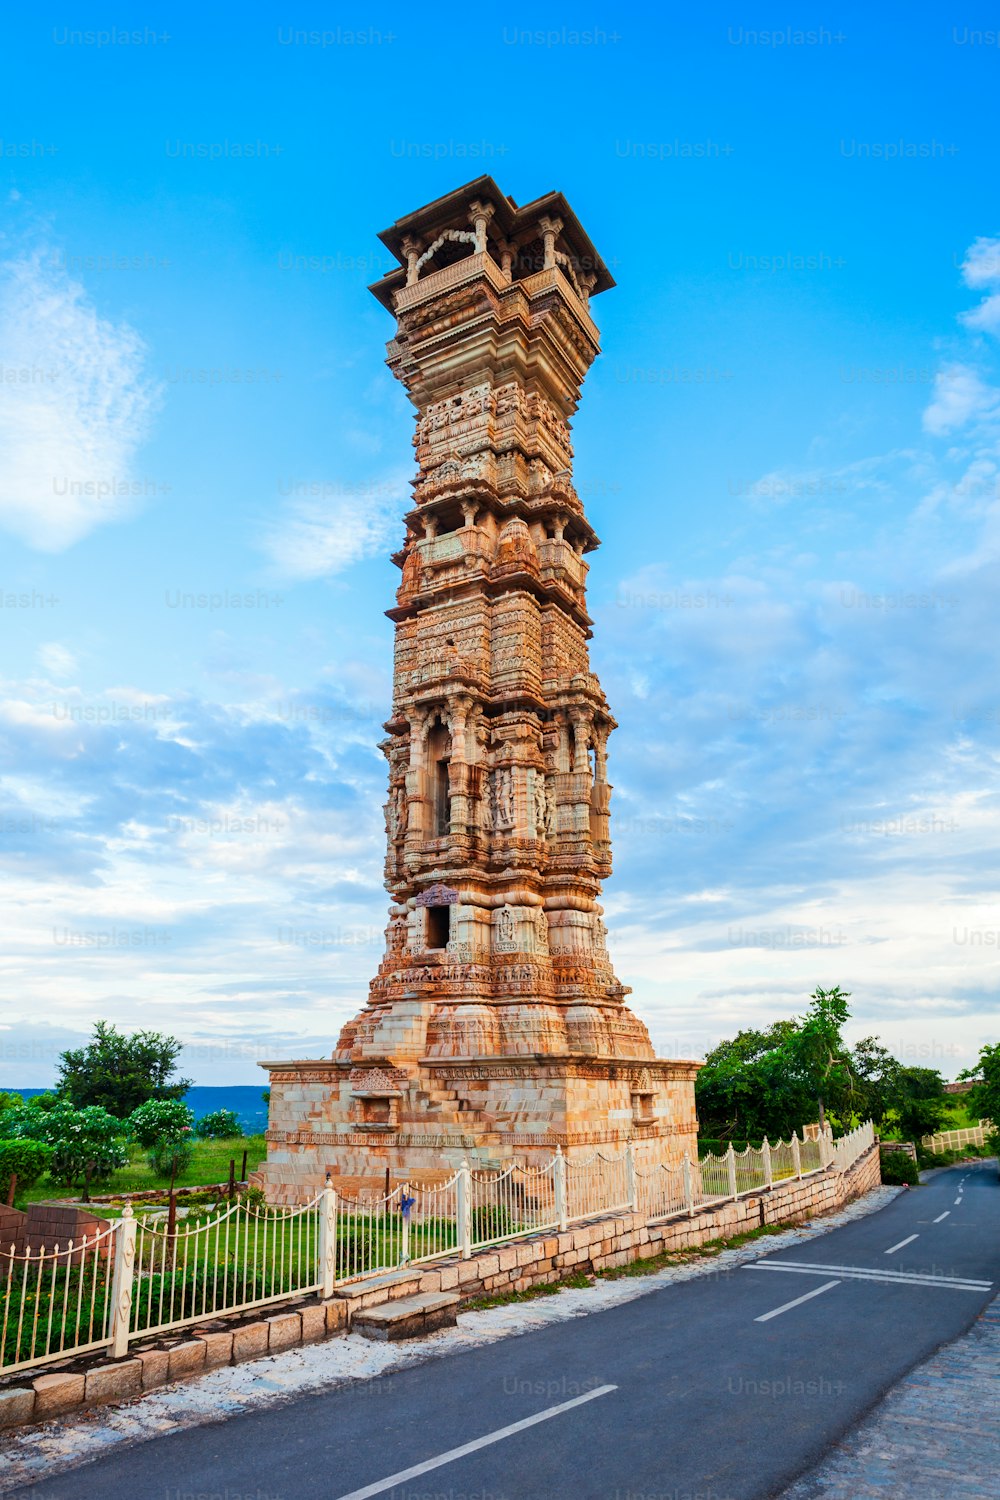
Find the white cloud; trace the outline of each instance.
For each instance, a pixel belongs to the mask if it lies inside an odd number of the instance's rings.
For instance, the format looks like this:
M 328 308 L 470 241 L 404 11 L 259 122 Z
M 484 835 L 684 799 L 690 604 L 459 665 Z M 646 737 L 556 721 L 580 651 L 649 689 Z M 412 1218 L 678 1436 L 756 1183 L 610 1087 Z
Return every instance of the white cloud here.
M 962 266 L 962 276 L 967 286 L 977 289 L 1000 283 L 1000 238 L 979 237 L 968 250 Z
M 965 326 L 971 329 L 983 332 L 1000 334 L 1000 293 L 994 293 L 983 300 L 977 308 L 963 315 L 961 320 Z
M 987 289 L 1000 286 L 1000 238 L 979 237 L 967 252 L 962 268 L 963 281 L 972 289 Z M 960 321 L 969 329 L 987 333 L 1000 334 L 1000 292 L 994 291 L 983 300 L 978 307 L 962 315 Z
M 400 542 L 399 523 L 404 507 L 412 501 L 406 477 L 397 472 L 373 484 L 347 486 L 319 482 L 302 486 L 304 493 L 291 499 L 278 519 L 267 526 L 260 544 L 282 577 L 301 580 L 314 579 L 339 573 L 361 560 L 384 553 L 392 544 Z
M 0 336 L 5 377 L 0 384 L 0 524 L 38 550 L 63 551 L 101 523 L 119 518 L 133 509 L 133 459 L 146 433 L 157 393 L 144 376 L 145 345 L 130 326 L 101 317 L 81 285 L 68 277 L 53 254 L 39 251 L 0 267 Z
M 923 414 L 923 427 L 934 436 L 943 436 L 955 431 L 978 419 L 996 414 L 1000 405 L 1000 392 L 985 383 L 971 366 L 956 362 L 945 366 L 936 374 L 933 399 Z

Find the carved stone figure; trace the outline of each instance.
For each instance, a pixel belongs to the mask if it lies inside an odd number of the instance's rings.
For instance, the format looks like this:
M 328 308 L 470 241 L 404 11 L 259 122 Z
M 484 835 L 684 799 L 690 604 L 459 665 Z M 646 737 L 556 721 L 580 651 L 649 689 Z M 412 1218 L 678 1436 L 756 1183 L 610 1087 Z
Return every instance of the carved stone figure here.
M 534 819 L 536 835 L 540 837 L 549 831 L 546 826 L 548 811 L 546 788 L 546 779 L 542 773 L 536 772 L 534 783 Z
M 515 821 L 513 773 L 509 768 L 504 767 L 498 769 L 494 774 L 494 828 L 503 829 L 512 827 Z

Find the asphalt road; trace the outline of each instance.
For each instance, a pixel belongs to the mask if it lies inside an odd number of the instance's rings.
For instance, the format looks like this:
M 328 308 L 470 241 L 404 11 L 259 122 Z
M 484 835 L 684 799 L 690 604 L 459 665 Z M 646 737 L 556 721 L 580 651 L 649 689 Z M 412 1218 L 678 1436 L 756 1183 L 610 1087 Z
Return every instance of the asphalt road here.
M 341 1389 L 157 1438 L 31 1487 L 31 1500 L 358 1500 L 381 1494 L 393 1500 L 705 1500 L 741 1500 L 774 1495 L 814 1463 L 908 1370 L 967 1329 L 996 1291 L 1000 1272 L 1000 1183 L 994 1162 L 940 1172 L 925 1187 L 902 1194 L 882 1211 L 747 1266 L 665 1288 L 617 1307 Z

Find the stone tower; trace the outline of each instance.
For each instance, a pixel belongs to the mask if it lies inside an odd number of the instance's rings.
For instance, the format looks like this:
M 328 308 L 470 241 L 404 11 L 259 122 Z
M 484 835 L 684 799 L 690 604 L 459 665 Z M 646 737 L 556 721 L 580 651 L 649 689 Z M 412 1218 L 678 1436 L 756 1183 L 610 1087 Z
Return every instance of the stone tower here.
M 264 1182 L 271 1198 L 295 1199 L 322 1184 L 325 1174 L 378 1179 L 453 1168 L 465 1156 L 482 1164 L 548 1157 L 558 1143 L 570 1156 L 633 1139 L 640 1160 L 676 1161 L 695 1148 L 694 1063 L 656 1060 L 645 1026 L 628 1007 L 608 955 L 599 889 L 611 871 L 607 742 L 615 723 L 589 661 L 585 558 L 598 544 L 573 484 L 570 427 L 586 372 L 600 349 L 589 302 L 614 282 L 562 194 L 552 193 L 520 208 L 484 176 L 400 220 L 380 236 L 400 264 L 371 289 L 398 322 L 387 360 L 417 409 L 414 498 L 397 562 L 394 698 L 382 746 L 388 761 L 386 886 L 392 897 L 384 956 L 362 1013 L 345 1026 L 331 1059 L 270 1064 L 271 1108 Z

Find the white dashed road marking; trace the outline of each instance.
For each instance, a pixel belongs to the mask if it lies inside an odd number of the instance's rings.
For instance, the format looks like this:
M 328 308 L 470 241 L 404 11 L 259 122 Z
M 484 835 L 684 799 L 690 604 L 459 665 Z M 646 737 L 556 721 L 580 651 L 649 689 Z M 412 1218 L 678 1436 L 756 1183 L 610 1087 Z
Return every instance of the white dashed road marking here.
M 942 1222 L 945 1218 L 949 1216 L 951 1210 L 946 1210 L 931 1222 L 938 1223 Z
M 915 1233 L 904 1239 L 885 1251 L 884 1254 L 891 1255 L 912 1242 L 920 1236 Z
M 762 1322 L 768 1321 L 840 1284 L 838 1280 L 831 1280 L 823 1285 L 764 1314 L 757 1317 L 753 1321 Z
M 431 1471 L 565 1412 L 616 1390 L 616 1385 L 604 1385 L 566 1402 L 504 1427 L 388 1477 L 343 1496 L 339 1500 L 366 1500 Z

